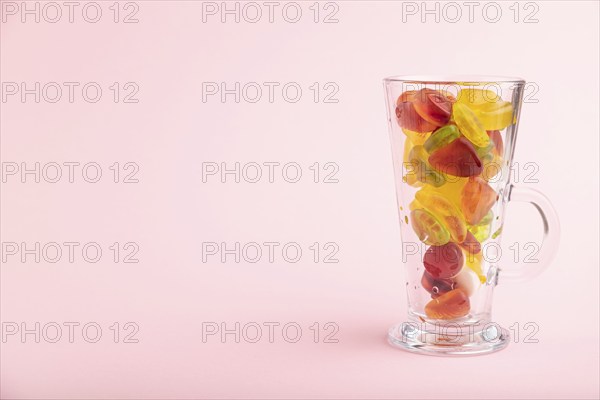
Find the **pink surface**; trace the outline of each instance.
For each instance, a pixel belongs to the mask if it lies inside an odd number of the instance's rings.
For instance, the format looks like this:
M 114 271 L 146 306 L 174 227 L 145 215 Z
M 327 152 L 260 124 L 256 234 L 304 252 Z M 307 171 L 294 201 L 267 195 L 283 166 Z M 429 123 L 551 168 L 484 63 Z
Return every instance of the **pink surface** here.
M 1 155 L 4 173 L 15 163 L 99 163 L 103 175 L 97 184 L 84 181 L 78 168 L 71 184 L 65 166 L 59 183 L 35 182 L 33 176 L 5 175 L 1 195 L 1 239 L 3 243 L 0 310 L 4 333 L 24 322 L 29 330 L 39 321 L 42 337 L 7 335 L 1 344 L 1 398 L 556 398 L 595 398 L 599 397 L 598 290 L 598 2 L 535 2 L 537 23 L 522 22 L 532 11 L 521 6 L 517 24 L 510 2 L 499 2 L 503 16 L 496 24 L 485 21 L 478 7 L 470 24 L 466 6 L 461 20 L 451 24 L 449 8 L 437 24 L 433 15 L 410 14 L 410 2 L 338 2 L 337 23 L 315 23 L 312 2 L 298 2 L 303 12 L 299 23 L 286 23 L 277 7 L 271 24 L 264 5 L 262 21 L 221 23 L 218 14 L 202 22 L 202 2 L 137 1 L 137 24 L 113 23 L 112 2 L 99 2 L 103 12 L 99 23 L 87 23 L 76 9 L 73 24 L 64 19 L 54 24 L 7 14 L 7 1 L 2 1 L 0 81 L 29 83 L 97 82 L 104 92 L 97 104 L 84 101 L 79 90 L 70 104 L 67 89 L 58 103 L 9 96 L 1 102 Z M 517 75 L 533 83 L 523 110 L 515 157 L 523 177 L 533 170 L 522 167 L 529 161 L 538 167 L 533 186 L 549 195 L 562 219 L 562 240 L 556 261 L 543 275 L 525 284 L 500 283 L 495 296 L 494 321 L 519 331 L 518 341 L 496 355 L 462 359 L 441 359 L 408 354 L 391 348 L 384 340 L 388 327 L 406 317 L 406 301 L 391 161 L 381 79 L 388 75 L 413 73 Z M 287 262 L 278 250 L 271 264 L 266 252 L 258 263 L 202 257 L 203 242 L 233 243 L 297 242 L 303 253 L 298 263 Z M 270 103 L 266 87 L 258 103 L 213 96 L 202 102 L 203 82 L 259 82 L 297 82 L 304 92 L 297 103 L 285 101 L 278 90 Z M 279 168 L 270 184 L 265 166 L 260 183 L 202 176 L 203 163 L 299 163 L 303 175 L 298 183 L 286 183 Z M 509 205 L 503 245 L 540 240 L 542 228 L 534 210 L 524 205 Z M 51 263 L 52 249 L 37 264 L 30 254 L 24 263 L 6 247 L 8 243 L 80 242 L 71 264 L 65 249 L 59 262 Z M 212 322 L 247 328 L 237 344 L 232 336 L 202 336 Z M 97 242 L 103 253 L 97 264 L 84 261 L 80 249 L 87 242 Z M 98 343 L 87 343 L 80 330 L 85 323 L 97 323 L 103 331 Z M 122 103 L 127 81 L 138 85 L 137 103 Z M 123 183 L 126 162 L 136 162 L 138 183 Z M 138 263 L 123 263 L 126 242 L 136 242 Z M 303 335 L 293 344 L 294 327 L 283 337 L 280 328 L 288 322 L 301 327 Z M 136 343 L 125 343 L 127 321 L 137 324 Z M 337 183 L 322 183 L 333 167 L 323 167 L 328 161 L 338 165 Z M 334 264 L 322 261 L 335 247 L 323 248 L 330 241 L 339 247 Z M 263 326 L 263 337 L 251 344 L 254 333 L 251 322 Z M 116 104 L 109 86 L 119 81 L 122 96 Z M 279 323 L 271 344 L 264 323 Z M 54 344 L 52 322 L 62 326 L 63 336 Z M 316 104 L 309 86 L 319 81 L 320 99 Z M 324 103 L 323 97 L 337 87 L 336 103 Z M 523 340 L 533 329 L 528 321 L 540 327 L 530 344 Z M 115 263 L 110 245 L 120 242 L 119 262 Z M 319 20 L 336 10 L 321 3 Z M 78 322 L 71 344 L 66 322 Z M 320 162 L 319 183 L 314 183 L 313 163 Z M 109 166 L 120 162 L 119 184 Z M 317 264 L 310 245 L 321 244 Z M 114 342 L 114 322 L 120 323 L 118 343 Z M 136 9 L 132 6 L 119 14 L 119 20 Z M 55 177 L 49 164 L 46 177 Z M 320 334 L 315 344 L 315 321 Z

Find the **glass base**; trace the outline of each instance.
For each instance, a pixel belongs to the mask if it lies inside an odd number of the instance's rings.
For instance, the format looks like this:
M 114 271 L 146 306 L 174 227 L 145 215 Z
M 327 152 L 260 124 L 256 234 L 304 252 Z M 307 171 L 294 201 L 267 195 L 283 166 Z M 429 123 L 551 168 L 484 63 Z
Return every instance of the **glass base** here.
M 404 350 L 421 354 L 439 356 L 469 356 L 486 354 L 501 350 L 508 346 L 510 340 L 510 336 L 507 330 L 494 323 L 489 323 L 483 326 L 477 325 L 461 325 L 457 323 L 449 323 L 442 325 L 427 323 L 404 322 L 394 326 L 388 331 L 388 340 L 391 345 Z

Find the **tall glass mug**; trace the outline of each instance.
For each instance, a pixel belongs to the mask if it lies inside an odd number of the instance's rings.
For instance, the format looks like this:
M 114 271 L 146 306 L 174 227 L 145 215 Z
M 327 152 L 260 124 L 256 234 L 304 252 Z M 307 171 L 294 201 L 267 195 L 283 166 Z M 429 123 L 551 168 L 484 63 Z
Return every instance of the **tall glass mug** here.
M 558 247 L 559 233 L 558 218 L 551 204 L 544 195 L 532 189 L 511 184 L 510 175 L 525 82 L 517 78 L 487 77 L 462 77 L 450 79 L 414 76 L 401 76 L 384 79 L 402 240 L 402 257 L 406 269 L 408 305 L 408 320 L 390 328 L 388 338 L 390 343 L 400 348 L 419 353 L 437 355 L 472 355 L 497 351 L 509 345 L 509 333 L 491 320 L 492 295 L 500 273 L 503 281 L 529 278 L 541 272 L 551 261 Z M 527 263 L 509 271 L 501 271 L 500 242 L 506 204 L 511 201 L 529 202 L 540 212 L 543 221 L 544 239 L 534 263 Z

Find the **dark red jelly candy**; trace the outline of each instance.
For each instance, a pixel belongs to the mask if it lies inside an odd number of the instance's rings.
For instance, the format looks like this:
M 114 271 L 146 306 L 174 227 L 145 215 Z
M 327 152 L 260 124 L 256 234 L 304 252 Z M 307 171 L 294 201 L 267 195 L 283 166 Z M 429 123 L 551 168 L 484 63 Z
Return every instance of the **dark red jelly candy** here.
M 436 279 L 426 271 L 422 275 L 421 283 L 422 287 L 428 292 L 430 293 L 432 298 L 436 298 L 439 296 L 456 288 L 457 286 L 456 282 L 452 279 Z
M 441 246 L 430 246 L 426 252 L 423 259 L 424 266 L 427 272 L 433 277 L 437 279 L 447 279 L 456 276 L 462 268 L 464 259 L 463 254 L 459 246 L 452 242 L 446 244 Z
M 436 150 L 431 154 L 428 160 L 432 167 L 439 171 L 453 176 L 464 177 L 468 177 L 480 175 L 483 170 L 483 166 L 481 161 L 477 155 L 476 151 L 472 144 L 464 137 L 460 137 L 447 145 Z

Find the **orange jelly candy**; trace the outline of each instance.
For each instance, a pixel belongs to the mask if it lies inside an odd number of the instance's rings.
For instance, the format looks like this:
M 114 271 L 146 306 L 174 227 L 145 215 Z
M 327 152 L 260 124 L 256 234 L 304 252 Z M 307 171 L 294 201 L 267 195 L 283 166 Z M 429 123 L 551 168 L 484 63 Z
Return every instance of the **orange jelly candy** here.
M 498 196 L 491 186 L 483 179 L 476 177 L 467 182 L 462 191 L 461 210 L 468 224 L 473 225 L 477 224 L 490 210 L 496 201 Z
M 468 295 L 462 289 L 454 289 L 430 301 L 425 307 L 425 314 L 432 319 L 439 319 L 448 320 L 462 317 L 467 315 L 470 310 L 470 303 Z
M 412 90 L 411 90 L 403 92 L 398 98 L 397 101 L 397 107 L 401 103 L 408 102 L 412 102 L 417 92 L 418 91 Z
M 493 130 L 491 131 L 487 131 L 488 135 L 493 143 L 494 145 L 494 150 L 497 156 L 503 156 L 504 151 L 504 147 L 502 138 L 500 132 L 497 130 Z

